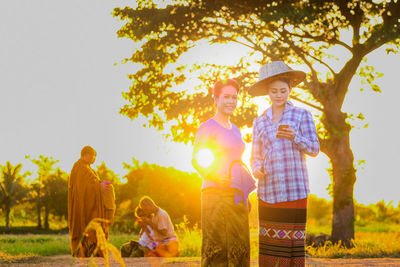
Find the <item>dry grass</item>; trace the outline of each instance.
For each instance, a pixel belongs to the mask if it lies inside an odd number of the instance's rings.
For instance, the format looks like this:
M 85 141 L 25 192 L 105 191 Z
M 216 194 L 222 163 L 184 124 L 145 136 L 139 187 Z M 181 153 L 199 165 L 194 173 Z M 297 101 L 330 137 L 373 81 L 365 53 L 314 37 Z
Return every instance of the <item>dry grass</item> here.
M 307 247 L 307 252 L 311 257 L 328 258 L 376 258 L 391 257 L 396 258 L 400 257 L 400 232 L 374 233 L 359 232 L 355 234 L 355 239 L 353 242 L 354 248 L 346 248 L 340 244 L 332 244 L 331 242 L 327 242 L 324 246 L 315 248 L 311 247 Z
M 92 219 L 85 229 L 83 236 L 88 236 L 89 230 L 94 230 L 96 233 L 97 242 L 97 246 L 91 256 L 88 265 L 91 264 L 96 267 L 97 265 L 94 259 L 95 256 L 99 250 L 103 252 L 105 267 L 109 267 L 110 256 L 112 256 L 114 260 L 116 260 L 121 266 L 125 267 L 125 264 L 120 253 L 119 249 L 107 241 L 105 234 L 101 225 L 103 223 L 108 223 L 108 220 L 96 218 L 97 219 Z M 80 243 L 82 243 L 83 239 L 82 237 Z M 73 264 L 76 258 L 74 260 L 71 264 Z

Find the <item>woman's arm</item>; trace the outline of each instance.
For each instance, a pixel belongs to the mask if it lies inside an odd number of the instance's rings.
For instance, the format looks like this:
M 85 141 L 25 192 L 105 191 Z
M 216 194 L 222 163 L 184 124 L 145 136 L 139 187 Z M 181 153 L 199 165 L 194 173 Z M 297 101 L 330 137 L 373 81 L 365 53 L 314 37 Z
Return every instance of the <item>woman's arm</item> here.
M 253 124 L 252 139 L 252 146 L 251 157 L 250 161 L 253 174 L 257 179 L 261 178 L 264 174 L 263 175 L 263 170 L 262 141 L 260 138 L 259 133 L 259 125 L 256 119 Z
M 215 171 L 217 158 L 218 156 L 215 150 L 217 145 L 213 141 L 213 139 L 210 133 L 210 130 L 202 125 L 198 130 L 196 134 L 196 138 L 194 144 L 192 156 L 192 165 L 204 179 L 211 180 L 215 180 L 216 178 Z M 208 149 L 214 153 L 214 162 L 207 168 L 203 167 L 197 162 L 196 157 L 197 153 L 203 149 Z
M 302 117 L 299 130 L 294 137 L 293 141 L 297 148 L 304 153 L 311 156 L 315 156 L 319 154 L 320 147 L 313 118 L 309 111 L 305 110 Z

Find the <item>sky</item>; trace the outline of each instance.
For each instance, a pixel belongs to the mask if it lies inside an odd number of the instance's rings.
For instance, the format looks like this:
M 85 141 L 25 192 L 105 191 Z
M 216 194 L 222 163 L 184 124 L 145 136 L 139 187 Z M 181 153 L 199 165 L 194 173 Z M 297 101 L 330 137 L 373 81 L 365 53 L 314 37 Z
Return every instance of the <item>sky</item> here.
M 134 73 L 139 66 L 131 64 L 120 64 L 123 59 L 130 56 L 138 45 L 129 40 L 117 38 L 116 32 L 123 24 L 111 15 L 113 8 L 132 5 L 133 1 L 97 1 L 93 0 L 79 1 L 38 0 L 0 1 L 0 166 L 9 161 L 14 165 L 22 162 L 24 171 L 36 172 L 36 167 L 24 156 L 29 155 L 34 158 L 44 155 L 59 160 L 58 166 L 67 173 L 78 158 L 83 145 L 90 145 L 98 151 L 96 166 L 103 162 L 121 177 L 127 172 L 123 168 L 123 162 L 131 163 L 133 157 L 139 160 L 164 166 L 171 166 L 184 171 L 195 172 L 190 163 L 191 147 L 166 141 L 162 138 L 163 134 L 152 129 L 143 128 L 140 120 L 133 121 L 119 114 L 119 109 L 125 104 L 121 92 L 128 90 L 130 83 L 127 74 Z M 343 110 L 356 115 L 361 112 L 367 117 L 363 123 L 370 123 L 368 128 L 353 129 L 351 133 L 351 145 L 356 161 L 365 160 L 365 164 L 358 166 L 357 178 L 354 195 L 357 202 L 366 204 L 375 203 L 383 199 L 387 202 L 392 201 L 396 207 L 400 200 L 398 163 L 400 159 L 398 151 L 400 146 L 397 104 L 400 94 L 397 78 L 400 67 L 400 55 L 387 55 L 382 48 L 368 56 L 368 63 L 385 75 L 377 81 L 383 91 L 380 95 L 369 90 L 360 93 L 360 82 L 358 78 L 353 79 Z M 326 189 L 331 182 L 326 170 L 329 166 L 328 158 L 321 153 L 315 158 L 308 158 L 311 193 L 321 197 L 330 198 Z M 199 55 L 209 54 L 210 59 L 228 64 L 235 64 L 235 59 L 232 55 L 244 53 L 240 47 L 210 47 L 204 42 L 184 57 L 188 64 L 198 62 Z M 251 147 L 247 145 L 244 160 L 248 159 Z

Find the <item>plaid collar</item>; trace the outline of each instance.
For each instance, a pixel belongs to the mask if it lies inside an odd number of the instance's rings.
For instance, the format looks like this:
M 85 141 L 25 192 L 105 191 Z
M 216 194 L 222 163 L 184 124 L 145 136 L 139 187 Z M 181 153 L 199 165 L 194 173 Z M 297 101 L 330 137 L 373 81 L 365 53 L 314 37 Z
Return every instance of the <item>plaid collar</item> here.
M 272 123 L 272 106 L 269 107 L 269 108 L 265 110 L 263 114 L 261 116 L 262 118 L 270 123 Z M 292 102 L 291 101 L 287 101 L 282 115 L 291 110 L 294 106 Z

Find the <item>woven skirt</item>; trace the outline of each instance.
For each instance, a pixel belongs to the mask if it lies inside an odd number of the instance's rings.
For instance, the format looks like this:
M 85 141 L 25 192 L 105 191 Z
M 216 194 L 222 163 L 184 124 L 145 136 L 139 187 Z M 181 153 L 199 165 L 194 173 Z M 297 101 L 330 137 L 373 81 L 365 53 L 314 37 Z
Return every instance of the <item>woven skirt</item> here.
M 305 266 L 305 234 L 307 211 L 307 198 L 295 201 L 271 204 L 259 200 L 259 266 L 277 266 L 284 267 Z
M 229 189 L 221 190 L 214 188 L 205 188 L 202 193 L 202 239 L 201 266 L 241 266 L 245 267 L 250 266 L 250 247 L 248 207 L 241 202 L 235 205 L 235 189 Z

